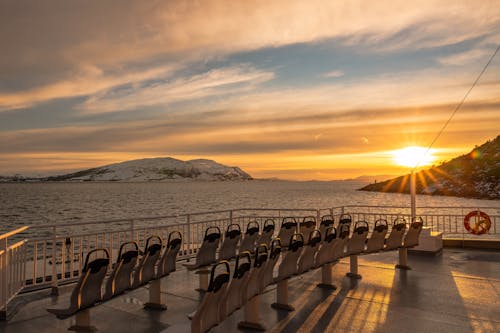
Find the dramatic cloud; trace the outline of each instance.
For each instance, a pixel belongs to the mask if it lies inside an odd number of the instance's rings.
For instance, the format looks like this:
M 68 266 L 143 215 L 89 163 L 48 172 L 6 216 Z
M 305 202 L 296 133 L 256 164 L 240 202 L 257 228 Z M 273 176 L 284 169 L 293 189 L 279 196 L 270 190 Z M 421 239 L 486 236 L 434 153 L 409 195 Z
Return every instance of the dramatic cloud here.
M 109 79 L 127 83 L 127 71 L 135 66 L 168 61 L 178 64 L 218 57 L 240 51 L 337 38 L 350 45 L 372 45 L 378 48 L 407 48 L 416 49 L 456 43 L 497 31 L 500 16 L 498 3 L 494 0 L 477 2 L 436 0 L 422 1 L 417 5 L 407 1 L 299 1 L 258 1 L 254 2 L 224 1 L 92 1 L 72 2 L 51 0 L 45 1 L 24 1 L 8 0 L 3 2 L 0 14 L 0 43 L 2 50 L 0 61 L 0 97 L 2 108 L 23 106 L 23 93 L 32 102 L 94 93 L 95 89 L 83 88 L 79 85 L 99 85 L 101 78 L 99 73 L 111 71 L 117 73 Z M 98 73 L 79 75 L 81 69 L 94 68 Z M 61 88 L 66 85 L 75 86 L 71 88 Z
M 133 89 L 116 92 L 112 91 L 107 91 L 101 94 L 97 94 L 84 103 L 83 108 L 92 112 L 100 112 L 135 109 L 139 107 L 164 104 L 165 105 L 183 100 L 198 99 L 210 96 L 223 95 L 229 95 L 237 92 L 241 93 L 253 88 L 258 84 L 272 79 L 274 75 L 272 72 L 259 71 L 245 66 L 237 66 L 228 68 L 216 69 L 187 78 L 182 77 L 169 81 L 151 84 L 136 85 Z
M 389 172 L 385 151 L 408 145 L 427 145 L 462 98 L 498 44 L 500 36 L 500 7 L 498 1 L 424 0 L 417 4 L 406 1 L 317 0 L 237 1 L 224 0 L 186 1 L 94 0 L 71 2 L 60 0 L 4 0 L 0 9 L 0 123 L 0 173 L 71 170 L 135 158 L 171 155 L 182 158 L 207 157 L 246 168 L 256 176 L 281 176 L 300 179 L 335 177 L 333 169 L 348 175 Z M 498 135 L 499 82 L 500 65 L 496 57 L 438 143 L 444 158 Z

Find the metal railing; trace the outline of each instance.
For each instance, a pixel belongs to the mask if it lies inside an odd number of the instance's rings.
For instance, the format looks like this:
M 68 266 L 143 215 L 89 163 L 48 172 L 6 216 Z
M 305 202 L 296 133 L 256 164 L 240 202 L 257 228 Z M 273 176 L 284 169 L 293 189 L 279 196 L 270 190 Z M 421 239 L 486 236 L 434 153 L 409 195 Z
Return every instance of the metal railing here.
M 115 260 L 120 244 L 126 241 L 136 241 L 142 249 L 148 237 L 152 235 L 160 235 L 165 241 L 170 232 L 176 230 L 182 234 L 183 241 L 178 260 L 188 260 L 195 256 L 202 242 L 205 229 L 210 226 L 218 226 L 223 234 L 229 224 L 239 224 L 244 234 L 247 223 L 255 220 L 262 228 L 266 219 L 273 219 L 275 223 L 275 235 L 277 235 L 283 217 L 294 217 L 298 223 L 305 217 L 310 216 L 316 217 L 318 227 L 321 216 L 328 214 L 333 216 L 336 223 L 342 213 L 350 213 L 354 222 L 363 220 L 372 225 L 378 219 L 386 219 L 390 226 L 396 217 L 403 217 L 410 223 L 410 207 L 388 206 L 350 206 L 315 209 L 281 209 L 245 208 L 176 215 L 156 216 L 70 223 L 65 223 L 31 226 L 28 242 L 18 246 L 23 248 L 24 257 L 15 259 L 16 265 L 24 266 L 22 273 L 25 279 L 23 286 L 26 291 L 50 286 L 56 287 L 60 284 L 75 280 L 80 274 L 86 253 L 95 248 L 107 248 L 112 259 Z M 433 231 L 443 232 L 445 237 L 467 237 L 467 233 L 463 227 L 463 218 L 471 210 L 481 209 L 491 215 L 492 227 L 487 237 L 500 239 L 497 226 L 500 222 L 500 209 L 496 207 L 418 207 L 417 215 L 422 217 L 425 225 L 431 227 Z M 300 231 L 300 224 L 296 226 Z
M 9 238 L 21 233 L 28 229 L 28 227 L 22 227 L 2 235 L 0 235 L 0 310 L 2 318 L 6 316 L 8 303 L 24 288 L 26 279 L 26 246 L 27 240 L 22 240 L 10 245 L 9 244 Z

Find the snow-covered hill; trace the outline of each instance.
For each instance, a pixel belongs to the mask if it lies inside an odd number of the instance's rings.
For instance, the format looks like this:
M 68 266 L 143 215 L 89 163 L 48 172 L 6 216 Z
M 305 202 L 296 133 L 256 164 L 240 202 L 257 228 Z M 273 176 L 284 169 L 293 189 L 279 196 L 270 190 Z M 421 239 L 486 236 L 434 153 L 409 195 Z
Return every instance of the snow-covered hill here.
M 249 180 L 253 178 L 250 175 L 237 167 L 231 167 L 223 165 L 211 160 L 203 159 L 184 161 L 168 157 L 164 158 L 153 158 L 134 160 L 113 164 L 103 166 L 63 175 L 51 177 L 44 179 L 50 181 L 157 181 L 189 179 L 198 180 Z

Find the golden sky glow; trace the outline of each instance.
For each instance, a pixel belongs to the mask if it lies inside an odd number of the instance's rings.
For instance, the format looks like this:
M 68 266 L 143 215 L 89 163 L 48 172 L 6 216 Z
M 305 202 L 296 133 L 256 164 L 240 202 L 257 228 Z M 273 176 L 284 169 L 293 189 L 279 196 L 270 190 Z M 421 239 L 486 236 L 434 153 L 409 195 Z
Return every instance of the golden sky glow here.
M 51 174 L 93 167 L 131 159 L 169 156 L 182 159 L 207 158 L 226 164 L 239 166 L 256 178 L 275 177 L 298 180 L 351 178 L 362 175 L 395 175 L 407 173 L 407 156 L 394 163 L 394 152 L 410 146 L 427 147 L 484 66 L 500 41 L 500 8 L 497 1 L 465 1 L 424 0 L 416 4 L 406 1 L 228 1 L 220 0 L 192 1 L 86 1 L 67 5 L 64 0 L 45 3 L 38 1 L 19 2 L 7 0 L 0 13 L 0 174 Z M 438 163 L 468 151 L 500 133 L 500 56 L 497 56 L 434 147 L 435 159 L 425 164 Z
M 426 166 L 430 165 L 437 159 L 434 155 L 434 150 L 428 150 L 426 147 L 410 146 L 398 150 L 392 151 L 393 159 L 397 165 L 404 166 L 412 168 Z

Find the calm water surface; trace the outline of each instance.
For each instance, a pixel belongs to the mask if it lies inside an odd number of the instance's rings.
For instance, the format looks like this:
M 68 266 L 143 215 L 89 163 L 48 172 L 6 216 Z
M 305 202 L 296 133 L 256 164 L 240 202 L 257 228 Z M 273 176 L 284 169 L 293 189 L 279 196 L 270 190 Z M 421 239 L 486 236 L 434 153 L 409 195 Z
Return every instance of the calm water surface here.
M 119 183 L 115 182 L 99 183 L 8 183 L 0 184 L 0 233 L 24 225 L 36 225 L 77 221 L 109 219 L 124 217 L 178 214 L 211 210 L 245 208 L 326 208 L 347 205 L 395 205 L 408 206 L 410 200 L 409 195 L 355 191 L 366 183 L 347 181 L 319 182 L 260 181 L 244 181 L 240 182 L 188 182 L 166 183 Z M 482 200 L 434 196 L 417 196 L 417 204 L 421 206 L 489 206 L 500 207 L 500 201 Z

